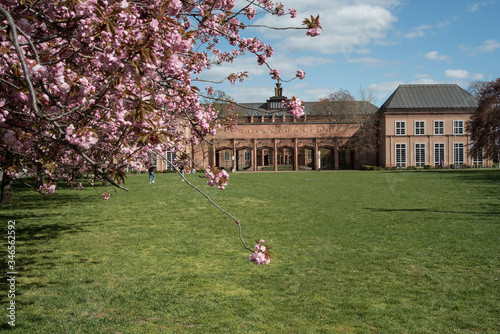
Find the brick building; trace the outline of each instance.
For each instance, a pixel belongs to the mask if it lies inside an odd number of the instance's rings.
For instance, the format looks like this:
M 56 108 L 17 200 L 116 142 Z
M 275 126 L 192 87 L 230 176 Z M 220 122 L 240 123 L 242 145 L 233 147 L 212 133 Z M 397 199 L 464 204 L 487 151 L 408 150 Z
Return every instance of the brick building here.
M 192 154 L 199 167 L 206 167 L 215 165 L 234 171 L 325 169 L 359 169 L 363 165 L 394 167 L 454 165 L 481 166 L 490 166 L 493 162 L 483 159 L 482 152 L 470 152 L 471 140 L 466 130 L 466 123 L 477 107 L 477 100 L 457 85 L 400 85 L 379 109 L 369 102 L 350 102 L 353 109 L 362 110 L 357 117 L 341 120 L 315 113 L 312 102 L 305 102 L 305 115 L 297 120 L 290 116 L 282 106 L 282 101 L 286 99 L 278 83 L 274 95 L 265 102 L 240 104 L 238 126 L 236 130 L 221 129 L 216 137 L 211 138 L 212 144 L 203 143 L 192 148 Z M 167 166 L 162 163 L 156 167 L 163 171 Z
M 379 165 L 392 167 L 423 166 L 457 165 L 478 166 L 490 166 L 492 162 L 483 159 L 482 152 L 470 152 L 471 144 L 471 139 L 466 130 L 466 124 L 477 107 L 477 100 L 458 85 L 400 85 L 381 107 L 378 112 L 380 121 L 380 134 Z
M 248 103 L 240 104 L 239 117 L 237 130 L 224 129 L 220 130 L 218 136 L 213 139 L 214 145 L 202 144 L 194 149 L 195 155 L 195 161 L 204 161 L 206 166 L 216 165 L 234 171 L 244 170 L 255 171 L 264 170 L 337 169 L 359 169 L 361 165 L 367 164 L 376 165 L 376 150 L 369 152 L 362 150 L 354 151 L 349 143 L 363 125 L 366 118 L 339 121 L 333 118 L 319 115 L 312 115 L 311 111 L 313 102 L 305 103 L 305 116 L 298 119 L 289 116 L 282 106 L 282 101 L 287 98 L 282 95 L 282 91 L 278 83 L 274 96 L 270 97 L 265 103 Z M 367 102 L 351 102 L 354 108 L 363 108 L 373 114 L 378 108 Z

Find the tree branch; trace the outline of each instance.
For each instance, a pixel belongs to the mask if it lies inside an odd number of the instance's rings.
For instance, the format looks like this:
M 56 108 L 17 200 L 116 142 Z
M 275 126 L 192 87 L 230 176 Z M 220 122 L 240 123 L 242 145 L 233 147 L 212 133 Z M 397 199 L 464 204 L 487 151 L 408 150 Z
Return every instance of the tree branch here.
M 241 220 L 236 219 L 234 216 L 225 210 L 211 199 L 210 197 L 197 187 L 188 181 L 174 163 L 165 157 L 158 150 L 153 150 L 157 155 L 161 157 L 164 161 L 171 165 L 186 183 L 198 192 L 208 200 L 212 204 L 223 213 L 230 217 L 238 226 L 239 232 L 239 237 L 244 247 L 251 252 L 255 251 L 248 247 L 245 242 L 242 235 Z

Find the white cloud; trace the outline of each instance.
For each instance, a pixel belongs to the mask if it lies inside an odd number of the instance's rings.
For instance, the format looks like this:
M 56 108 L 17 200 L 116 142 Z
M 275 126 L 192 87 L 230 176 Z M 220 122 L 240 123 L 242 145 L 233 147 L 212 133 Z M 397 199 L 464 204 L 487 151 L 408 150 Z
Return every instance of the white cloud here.
M 429 77 L 429 75 L 427 74 L 416 74 L 414 77 L 418 79 L 428 79 Z
M 361 63 L 366 65 L 370 67 L 382 67 L 392 65 L 395 63 L 393 62 L 382 59 L 370 57 L 363 57 L 361 58 L 356 58 L 350 59 L 346 62 L 351 63 Z
M 493 52 L 498 49 L 500 48 L 500 43 L 498 40 L 491 39 L 484 41 L 480 46 L 474 47 L 473 47 L 463 44 L 462 43 L 459 47 L 462 52 L 470 56 L 477 55 L 475 54 L 482 53 L 486 53 Z
M 445 61 L 449 62 L 451 61 L 449 56 L 445 55 L 439 55 L 438 51 L 432 51 L 425 54 L 425 57 L 428 59 L 439 61 Z
M 492 52 L 499 48 L 500 48 L 500 42 L 496 40 L 490 39 L 491 40 L 486 40 L 483 44 L 476 48 L 476 51 L 482 53 Z
M 359 55 L 369 54 L 373 51 L 371 49 L 367 48 L 364 48 L 357 50 L 355 53 Z
M 392 78 L 401 76 L 403 74 L 400 72 L 388 72 L 390 73 L 385 73 L 384 76 L 386 78 Z
M 401 81 L 382 82 L 375 84 L 371 84 L 367 87 L 374 92 L 377 98 L 377 105 L 382 105 L 390 95 L 397 89 L 399 85 L 406 84 L 436 84 L 441 83 L 434 80 L 426 78 L 421 78 L 421 79 L 409 82 Z
M 488 5 L 488 3 L 486 2 L 475 2 L 477 3 L 469 4 L 467 6 L 467 10 L 472 13 L 477 11 L 480 7 L 484 7 Z
M 422 26 L 415 27 L 408 33 L 404 35 L 403 36 L 408 39 L 412 39 L 416 37 L 421 37 L 425 36 L 425 31 L 430 29 L 433 27 L 429 25 L 420 25 Z
M 319 14 L 323 30 L 321 35 L 313 38 L 306 36 L 306 30 L 290 30 L 286 31 L 280 30 L 260 30 L 259 33 L 264 35 L 264 39 L 277 39 L 274 45 L 287 52 L 294 51 L 311 51 L 326 54 L 335 54 L 339 53 L 350 54 L 358 47 L 362 47 L 385 39 L 389 30 L 393 28 L 393 23 L 398 20 L 390 11 L 390 7 L 400 2 L 396 1 L 375 1 L 361 0 L 353 1 L 341 0 L 333 2 L 329 0 L 307 1 L 287 1 L 287 6 L 296 7 L 298 11 L 298 17 L 294 20 L 282 20 L 270 15 L 265 16 L 255 22 L 260 25 L 285 27 L 290 26 L 300 27 L 303 18 Z M 313 3 L 314 9 L 308 7 L 307 3 Z
M 476 74 L 471 73 L 465 70 L 446 70 L 445 72 L 445 76 L 449 78 L 455 79 L 459 79 L 464 80 L 464 79 L 471 80 L 482 80 L 484 79 L 484 75 L 478 73 Z

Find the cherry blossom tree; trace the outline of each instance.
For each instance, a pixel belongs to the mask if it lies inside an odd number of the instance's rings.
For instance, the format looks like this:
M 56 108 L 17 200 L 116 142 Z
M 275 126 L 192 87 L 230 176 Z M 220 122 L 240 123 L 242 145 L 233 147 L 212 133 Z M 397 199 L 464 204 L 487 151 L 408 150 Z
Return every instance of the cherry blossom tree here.
M 213 106 L 200 103 L 200 90 L 194 80 L 202 71 L 231 62 L 245 54 L 254 54 L 258 64 L 268 66 L 272 77 L 281 80 L 279 70 L 271 68 L 267 60 L 274 54 L 273 47 L 256 38 L 243 38 L 240 31 L 252 26 L 251 22 L 261 14 L 296 17 L 296 11 L 269 0 L 244 0 L 242 8 L 235 8 L 235 0 L 0 0 L 0 168 L 3 172 L 1 204 L 11 202 L 11 179 L 19 178 L 28 171 L 37 172 L 32 188 L 49 196 L 56 190 L 58 180 L 63 179 L 69 182 L 87 175 L 92 186 L 98 179 L 123 189 L 125 172 L 128 167 L 141 170 L 152 152 L 181 152 L 215 134 L 223 124 Z M 225 188 L 228 176 L 213 167 L 206 170 L 209 185 Z M 307 35 L 317 36 L 321 29 L 319 17 L 311 17 L 303 20 L 305 30 Z M 299 98 L 293 97 L 287 104 L 292 114 L 300 117 L 303 106 Z M 248 73 L 243 70 L 225 78 L 233 83 L 244 80 Z M 174 163 L 187 167 L 187 157 Z M 102 198 L 109 199 L 110 191 L 103 191 Z M 299 70 L 296 77 L 303 79 L 304 73 Z M 206 87 L 207 95 L 214 90 Z
M 268 65 L 268 59 L 274 52 L 271 46 L 256 38 L 243 38 L 240 34 L 260 13 L 295 17 L 294 9 L 285 10 L 283 5 L 266 0 L 247 0 L 242 8 L 235 8 L 235 0 L 144 0 L 138 1 L 114 0 L 1 0 L 0 5 L 0 80 L 2 87 L 0 94 L 0 166 L 4 173 L 2 202 L 10 201 L 9 182 L 28 170 L 37 170 L 35 189 L 48 195 L 56 191 L 56 180 L 62 178 L 69 181 L 86 174 L 92 179 L 102 179 L 122 189 L 126 166 L 141 170 L 152 150 L 177 152 L 214 134 L 222 124 L 216 109 L 200 103 L 199 90 L 193 79 L 204 70 L 229 62 L 246 53 L 254 54 L 258 63 Z M 311 16 L 303 22 L 308 35 L 314 36 L 320 33 L 320 18 Z M 299 99 L 294 97 L 289 104 L 291 114 L 299 115 L 302 107 Z M 247 72 L 243 71 L 225 78 L 233 82 L 245 79 Z M 223 41 L 231 46 L 229 51 L 221 47 Z M 278 79 L 279 71 L 273 70 L 271 75 Z M 304 77 L 301 70 L 297 76 Z

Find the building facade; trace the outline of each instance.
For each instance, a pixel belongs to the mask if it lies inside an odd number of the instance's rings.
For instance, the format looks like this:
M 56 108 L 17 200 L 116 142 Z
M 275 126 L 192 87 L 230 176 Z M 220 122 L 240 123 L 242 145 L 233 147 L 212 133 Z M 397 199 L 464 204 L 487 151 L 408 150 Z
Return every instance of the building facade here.
M 401 85 L 396 90 L 381 107 L 378 112 L 380 125 L 379 165 L 390 167 L 405 167 L 412 166 L 421 167 L 430 166 L 434 167 L 439 166 L 472 166 L 479 167 L 492 165 L 492 161 L 484 160 L 481 152 L 471 152 L 471 139 L 469 134 L 466 130 L 467 123 L 477 107 L 477 100 L 471 95 L 457 85 Z
M 282 101 L 287 98 L 282 95 L 282 91 L 278 84 L 274 96 L 270 97 L 265 103 L 250 103 L 240 104 L 239 117 L 237 129 L 225 129 L 219 130 L 218 136 L 211 139 L 212 145 L 204 143 L 193 149 L 195 161 L 202 161 L 205 167 L 214 165 L 233 171 L 289 170 L 354 169 L 359 169 L 361 165 L 376 164 L 376 151 L 354 150 L 349 143 L 363 125 L 365 119 L 339 121 L 331 117 L 310 114 L 314 103 L 305 103 L 305 115 L 298 119 L 289 116 L 282 106 Z M 374 113 L 378 108 L 368 102 L 352 102 L 354 107 L 358 108 L 362 107 Z
M 265 102 L 240 104 L 238 125 L 236 129 L 221 129 L 216 136 L 190 150 L 195 162 L 194 168 L 216 166 L 233 171 L 292 170 L 359 169 L 364 165 L 388 167 L 454 167 L 465 166 L 484 167 L 493 165 L 492 161 L 483 159 L 482 152 L 471 152 L 471 136 L 467 133 L 466 126 L 478 103 L 474 97 L 457 85 L 400 85 L 380 108 L 366 102 L 350 102 L 353 109 L 362 110 L 361 116 L 340 120 L 313 112 L 314 102 L 305 103 L 305 115 L 298 119 L 289 116 L 282 106 L 282 101 L 286 99 L 278 83 L 274 95 Z M 157 169 L 162 170 L 169 168 L 163 163 L 158 162 Z

